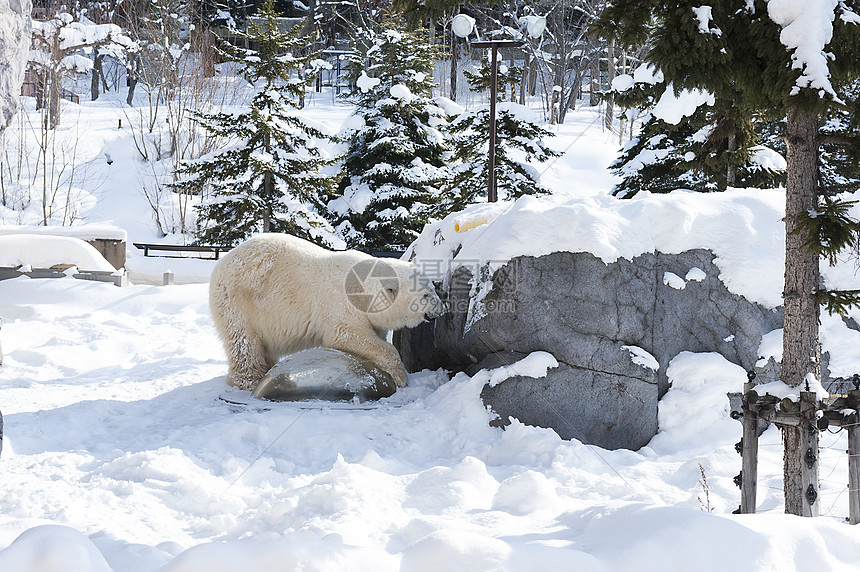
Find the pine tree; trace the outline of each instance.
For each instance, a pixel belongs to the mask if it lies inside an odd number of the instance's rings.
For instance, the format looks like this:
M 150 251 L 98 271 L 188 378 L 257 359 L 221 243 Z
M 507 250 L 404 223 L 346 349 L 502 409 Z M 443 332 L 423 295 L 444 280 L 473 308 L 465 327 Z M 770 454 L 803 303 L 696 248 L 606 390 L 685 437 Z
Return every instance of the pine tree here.
M 211 197 L 198 207 L 198 243 L 232 246 L 258 232 L 274 232 L 287 233 L 323 244 L 332 244 L 332 229 L 320 214 L 330 195 L 331 179 L 322 172 L 329 162 L 317 145 L 328 136 L 305 123 L 294 111 L 305 92 L 321 70 L 315 55 L 295 56 L 302 49 L 301 25 L 282 33 L 271 0 L 266 1 L 258 15 L 260 20 L 250 23 L 248 32 L 240 35 L 257 49 L 243 49 L 226 45 L 221 57 L 243 65 L 246 79 L 259 88 L 248 109 L 239 113 L 195 113 L 194 117 L 209 134 L 229 142 L 227 146 L 196 160 L 184 162 L 177 172 L 177 181 L 171 186 L 179 192 L 198 193 L 208 185 Z
M 639 134 L 627 144 L 610 168 L 623 179 L 612 192 L 617 196 L 628 199 L 643 190 L 655 193 L 666 193 L 679 188 L 703 192 L 721 191 L 729 187 L 774 187 L 784 182 L 784 161 L 773 149 L 762 145 L 761 135 L 755 129 L 755 113 L 742 112 L 738 104 L 714 99 L 699 106 L 689 116 L 667 118 L 660 115 L 659 103 L 673 99 L 673 86 L 665 81 L 662 74 L 645 64 L 632 75 L 618 76 L 612 93 L 614 101 L 623 107 L 648 110 Z
M 495 173 L 498 196 L 503 199 L 511 199 L 526 195 L 544 194 L 549 192 L 539 185 L 539 172 L 528 163 L 532 161 L 545 162 L 562 154 L 545 145 L 544 140 L 554 135 L 527 117 L 533 113 L 524 106 L 513 103 L 503 103 L 501 91 L 498 96 L 496 124 Z M 449 126 L 448 130 L 457 165 L 452 168 L 452 176 L 442 190 L 443 199 L 437 206 L 436 216 L 444 216 L 451 212 L 463 209 L 469 204 L 486 198 L 489 169 L 489 136 L 490 118 L 489 111 L 486 107 L 474 112 L 463 112 Z M 465 72 L 472 91 L 482 91 L 488 89 L 490 78 L 489 65 L 485 57 L 477 73 Z M 500 85 L 518 82 L 520 70 L 501 68 L 499 72 L 498 81 Z M 527 163 L 516 160 L 511 154 L 511 149 L 525 157 Z
M 845 199 L 822 200 L 818 192 L 819 172 L 820 126 L 829 109 L 843 107 L 833 86 L 860 76 L 860 18 L 855 0 L 835 2 L 815 0 L 794 4 L 771 4 L 763 0 L 712 0 L 706 7 L 697 2 L 657 0 L 615 0 L 603 13 L 597 27 L 624 45 L 648 45 L 646 60 L 658 68 L 677 88 L 706 88 L 718 98 L 741 97 L 745 108 L 769 113 L 775 119 L 785 118 L 785 136 L 787 141 L 786 236 L 782 381 L 797 388 L 807 379 L 820 380 L 819 303 L 829 298 L 829 308 L 837 311 L 848 303 L 860 303 L 860 292 L 829 293 L 820 289 L 819 257 L 829 258 L 857 241 L 857 223 L 845 215 Z M 799 475 L 792 468 L 800 465 L 800 428 L 784 427 L 786 512 L 800 514 L 804 504 Z M 857 139 L 848 139 L 856 147 Z
M 356 57 L 351 63 L 352 78 L 357 89 L 349 95 L 357 105 L 356 114 L 363 124 L 346 135 L 349 147 L 344 163 L 338 198 L 329 204 L 333 223 L 351 248 L 404 250 L 418 235 L 428 219 L 431 204 L 437 199 L 439 183 L 448 175 L 445 167 L 447 150 L 440 130 L 446 122 L 444 112 L 430 100 L 433 84 L 432 73 L 438 52 L 423 33 L 406 31 L 392 20 L 381 33 L 366 32 L 370 46 L 363 58 Z

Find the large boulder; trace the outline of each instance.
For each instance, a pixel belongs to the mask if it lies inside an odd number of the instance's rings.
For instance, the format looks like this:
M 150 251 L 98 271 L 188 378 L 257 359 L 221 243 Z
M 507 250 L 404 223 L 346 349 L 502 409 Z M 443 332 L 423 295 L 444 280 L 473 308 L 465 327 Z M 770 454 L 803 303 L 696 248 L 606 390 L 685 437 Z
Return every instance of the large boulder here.
M 420 328 L 400 332 L 395 341 L 408 369 L 441 368 L 470 371 L 516 361 L 517 357 L 541 350 L 551 353 L 561 364 L 539 380 L 515 377 L 483 392 L 482 396 L 504 422 L 510 415 L 528 424 L 551 427 L 565 438 L 576 438 L 602 447 L 636 449 L 646 444 L 657 431 L 657 401 L 669 389 L 666 371 L 670 360 L 682 351 L 717 352 L 748 370 L 755 365 L 762 335 L 782 326 L 782 311 L 763 307 L 729 291 L 719 277 L 712 252 L 700 248 L 675 254 L 649 253 L 608 263 L 586 252 L 558 252 L 542 256 L 517 256 L 488 276 L 473 276 L 473 269 L 461 265 L 441 287 L 451 312 Z

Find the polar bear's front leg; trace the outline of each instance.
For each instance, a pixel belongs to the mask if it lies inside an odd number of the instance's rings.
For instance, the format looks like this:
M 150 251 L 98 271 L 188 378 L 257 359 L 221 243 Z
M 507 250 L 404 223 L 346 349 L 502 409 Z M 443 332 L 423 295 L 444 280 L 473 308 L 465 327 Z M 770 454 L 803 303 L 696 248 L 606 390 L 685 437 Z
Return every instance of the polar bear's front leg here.
M 341 333 L 337 338 L 327 341 L 326 346 L 343 351 L 352 353 L 366 358 L 390 375 L 398 387 L 405 387 L 407 383 L 407 373 L 397 350 L 393 345 L 379 338 L 370 328 L 367 333 L 349 332 Z
M 271 365 L 267 359 L 263 341 L 245 332 L 236 332 L 225 341 L 225 347 L 228 359 L 228 368 L 227 383 L 240 389 L 253 390 L 269 369 Z
M 245 390 L 253 390 L 272 365 L 263 340 L 255 334 L 242 313 L 234 308 L 229 309 L 218 314 L 215 321 L 223 342 L 228 363 L 227 384 Z

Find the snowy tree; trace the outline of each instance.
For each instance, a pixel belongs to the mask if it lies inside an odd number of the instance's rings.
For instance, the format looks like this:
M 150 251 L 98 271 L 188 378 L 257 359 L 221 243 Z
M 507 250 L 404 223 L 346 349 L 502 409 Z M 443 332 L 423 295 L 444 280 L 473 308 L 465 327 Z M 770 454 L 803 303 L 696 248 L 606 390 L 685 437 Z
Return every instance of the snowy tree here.
M 561 154 L 543 143 L 553 134 L 538 124 L 534 113 L 524 106 L 513 103 L 499 102 L 497 106 L 495 160 L 494 176 L 499 197 L 505 199 L 517 198 L 527 194 L 541 194 L 549 192 L 539 185 L 539 172 L 529 164 L 533 161 L 544 162 Z M 452 174 L 444 188 L 441 201 L 436 208 L 435 216 L 444 216 L 479 200 L 486 200 L 489 172 L 489 138 L 490 116 L 489 109 L 485 107 L 475 112 L 462 112 L 449 126 L 450 141 L 457 164 L 451 169 Z M 489 66 L 485 58 L 477 73 L 466 73 L 471 88 L 481 92 L 489 86 Z M 505 66 L 500 66 L 498 83 L 515 80 L 520 76 Z M 496 95 L 501 100 L 503 89 Z M 522 160 L 517 160 L 513 154 L 518 154 Z
M 247 80 L 260 87 L 248 110 L 237 113 L 195 113 L 196 119 L 208 133 L 229 142 L 225 147 L 194 160 L 184 162 L 173 186 L 177 191 L 198 194 L 208 185 L 211 197 L 199 207 L 199 243 L 233 245 L 258 232 L 277 232 L 288 233 L 323 244 L 332 244 L 331 228 L 319 213 L 324 207 L 331 179 L 322 172 L 328 161 L 318 144 L 326 135 L 306 123 L 294 112 L 299 100 L 321 71 L 322 62 L 313 55 L 297 57 L 292 54 L 303 45 L 300 26 L 283 33 L 269 0 L 263 7 L 257 21 L 250 23 L 248 34 L 242 34 L 256 49 L 227 48 L 223 55 L 226 59 L 242 64 Z
M 698 90 L 683 90 L 678 93 L 664 80 L 663 74 L 646 63 L 630 74 L 621 74 L 612 84 L 613 100 L 636 115 L 647 109 L 639 135 L 628 143 L 611 167 L 622 179 L 612 193 L 626 199 L 643 190 L 662 193 L 682 188 L 703 192 L 724 190 L 728 187 L 773 187 L 784 182 L 785 160 L 776 151 L 761 144 L 751 113 L 744 113 L 737 105 L 715 99 L 712 94 Z
M 403 249 L 415 239 L 427 220 L 430 206 L 439 192 L 439 185 L 447 177 L 445 140 L 440 130 L 447 122 L 444 111 L 431 100 L 433 67 L 439 53 L 423 33 L 406 32 L 392 21 L 381 33 L 367 32 L 370 46 L 363 58 L 358 57 L 351 63 L 355 89 L 351 97 L 358 107 L 353 122 L 361 124 L 345 134 L 349 147 L 344 163 L 338 198 L 328 204 L 338 232 L 351 247 L 374 249 Z
M 785 117 L 787 148 L 786 210 L 785 215 L 786 245 L 784 300 L 785 309 L 782 366 L 782 381 L 794 387 L 820 379 L 819 307 L 822 302 L 835 311 L 845 311 L 846 303 L 860 301 L 860 292 L 833 292 L 820 286 L 819 257 L 829 258 L 857 241 L 860 225 L 845 215 L 849 202 L 838 198 L 825 201 L 819 196 L 819 154 L 822 141 L 821 124 L 829 109 L 845 107 L 834 86 L 841 81 L 860 76 L 860 58 L 856 57 L 860 39 L 860 20 L 855 1 L 811 0 L 804 2 L 767 2 L 763 0 L 713 0 L 709 3 L 617 0 L 602 13 L 599 28 L 625 45 L 649 45 L 646 60 L 659 69 L 679 89 L 705 88 L 719 98 L 730 100 L 736 94 L 747 108 Z M 800 514 L 804 503 L 799 474 L 792 469 L 799 466 L 800 429 L 786 426 L 782 431 L 785 450 L 785 496 L 787 513 Z
M 60 101 L 63 91 L 63 78 L 72 73 L 87 73 L 93 68 L 93 60 L 88 57 L 96 49 L 104 53 L 109 53 L 118 59 L 123 60 L 125 50 L 136 50 L 136 44 L 129 38 L 123 34 L 118 26 L 113 24 L 96 24 L 82 16 L 77 20 L 70 14 L 62 12 L 45 21 L 34 21 L 32 34 L 33 42 L 33 49 L 30 54 L 30 64 L 36 71 L 38 79 L 37 106 L 49 109 L 46 117 L 51 129 L 60 123 Z
M 860 190 L 860 76 L 836 86 L 837 92 L 846 105 L 829 109 L 821 130 L 821 194 L 832 198 L 842 193 L 855 192 Z M 860 52 L 856 57 L 860 58 Z

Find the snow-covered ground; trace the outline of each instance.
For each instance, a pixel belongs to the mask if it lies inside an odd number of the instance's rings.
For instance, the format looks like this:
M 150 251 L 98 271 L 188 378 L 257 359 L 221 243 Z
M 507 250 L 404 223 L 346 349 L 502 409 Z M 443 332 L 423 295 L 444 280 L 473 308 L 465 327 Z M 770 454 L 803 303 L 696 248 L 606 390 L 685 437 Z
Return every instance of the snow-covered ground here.
M 208 313 L 206 281 L 212 262 L 144 258 L 131 247 L 129 266 L 140 278 L 129 288 L 70 279 L 0 281 L 3 363 L 0 367 L 0 405 L 6 422 L 0 469 L 0 571 L 220 572 L 310 570 L 507 571 L 671 571 L 860 570 L 860 528 L 846 524 L 848 491 L 844 433 L 821 436 L 821 518 L 807 519 L 783 515 L 780 436 L 772 427 L 760 439 L 759 515 L 732 516 L 741 496 L 732 481 L 742 464 L 733 447 L 740 437 L 741 424 L 729 418 L 726 392 L 741 389 L 745 371 L 716 354 L 680 354 L 668 368 L 672 387 L 659 406 L 660 433 L 641 451 L 610 451 L 559 438 L 553 431 L 514 423 L 505 430 L 493 427 L 479 396 L 482 385 L 507 373 L 485 371 L 472 377 L 428 371 L 411 374 L 409 386 L 372 409 L 289 403 L 243 408 L 220 401 L 227 365 Z M 595 109 L 572 113 L 551 144 L 567 153 L 544 169 L 543 184 L 579 203 L 597 237 L 615 237 L 617 249 L 624 225 L 655 225 L 648 236 L 661 241 L 657 219 L 635 219 L 659 202 L 644 196 L 623 204 L 604 197 L 614 181 L 605 169 L 616 153 L 618 140 L 603 131 Z M 84 223 L 110 223 L 127 231 L 129 243 L 159 240 L 139 185 L 141 166 L 128 131 L 116 128 L 122 106 L 108 98 L 70 109 L 87 125 L 87 145 L 92 197 L 78 215 Z M 767 228 L 748 223 L 749 232 L 720 231 L 744 244 L 718 244 L 726 260 L 758 249 L 763 261 L 758 277 L 741 282 L 757 292 L 780 292 L 781 274 L 768 270 L 781 255 L 771 231 L 778 225 L 778 199 L 740 195 L 738 201 L 683 193 L 676 212 L 690 222 L 774 215 Z M 860 371 L 856 334 L 837 319 L 824 319 L 824 346 L 839 354 L 840 374 Z M 307 114 L 330 131 L 337 131 L 351 109 L 323 95 L 311 101 Z M 706 247 L 721 224 L 697 225 L 682 225 L 692 245 L 699 232 Z M 511 212 L 534 211 L 517 225 L 540 225 L 542 211 L 527 200 Z M 522 366 L 538 377 L 548 362 L 540 354 Z M 152 287 L 169 267 L 183 285 Z M 857 279 L 851 263 L 837 274 L 840 285 Z

